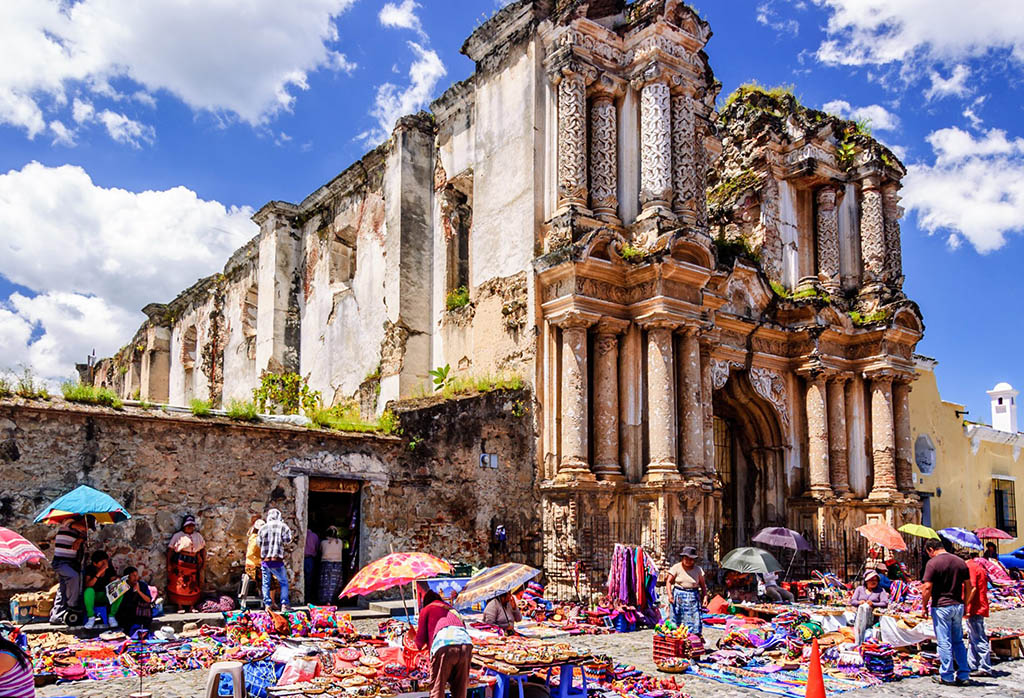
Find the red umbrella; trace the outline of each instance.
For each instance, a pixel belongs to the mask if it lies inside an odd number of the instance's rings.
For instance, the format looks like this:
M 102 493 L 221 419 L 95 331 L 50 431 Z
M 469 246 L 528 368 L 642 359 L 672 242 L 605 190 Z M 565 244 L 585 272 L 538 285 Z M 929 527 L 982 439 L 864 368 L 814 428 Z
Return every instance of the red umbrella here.
M 1011 540 L 1015 537 L 997 528 L 989 527 L 983 527 L 975 530 L 977 537 L 981 539 Z
M 899 532 L 894 528 L 883 522 L 875 522 L 860 526 L 856 530 L 871 543 L 890 550 L 907 550 L 906 544 Z
M 45 560 L 45 556 L 39 548 L 19 534 L 7 528 L 0 527 L 0 564 L 20 567 L 29 563 L 37 563 Z

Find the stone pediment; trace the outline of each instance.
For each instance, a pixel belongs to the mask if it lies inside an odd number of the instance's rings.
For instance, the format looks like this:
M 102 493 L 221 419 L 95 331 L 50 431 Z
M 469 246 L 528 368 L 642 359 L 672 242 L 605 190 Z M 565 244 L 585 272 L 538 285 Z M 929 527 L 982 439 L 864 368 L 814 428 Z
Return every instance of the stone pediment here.
M 764 314 L 772 300 L 773 294 L 770 288 L 758 270 L 741 262 L 737 262 L 728 276 L 720 287 L 718 292 L 725 300 L 724 305 L 719 310 L 743 317 L 759 317 Z

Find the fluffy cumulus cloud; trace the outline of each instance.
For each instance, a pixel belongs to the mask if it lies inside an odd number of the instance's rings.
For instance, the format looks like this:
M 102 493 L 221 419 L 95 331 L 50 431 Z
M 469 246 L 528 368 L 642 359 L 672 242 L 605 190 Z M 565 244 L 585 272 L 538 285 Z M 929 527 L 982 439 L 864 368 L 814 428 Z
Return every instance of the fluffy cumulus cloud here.
M 378 18 L 382 26 L 390 28 L 397 28 L 408 29 L 416 32 L 423 38 L 427 38 L 415 10 L 421 6 L 413 0 L 405 0 L 399 4 L 388 2 L 383 6 L 379 13 Z
M 138 309 L 151 301 L 167 301 L 198 278 L 216 272 L 230 254 L 257 232 L 250 208 L 226 207 L 219 202 L 203 200 L 187 188 L 137 192 L 97 186 L 83 169 L 74 166 L 48 167 L 34 162 L 0 177 L 0 274 L 29 292 L 13 294 L 0 304 L 0 352 L 6 368 L 21 363 L 30 364 L 45 377 L 56 378 L 71 375 L 74 365 L 95 348 L 100 356 L 114 352 L 144 319 Z
M 934 163 L 911 165 L 904 180 L 903 202 L 908 211 L 916 213 L 920 226 L 929 233 L 944 233 L 951 247 L 956 248 L 966 239 L 979 253 L 988 253 L 1000 249 L 1005 243 L 1007 233 L 1024 232 L 1024 138 L 1008 138 L 1004 130 L 992 129 L 976 135 L 952 126 L 932 132 L 927 139 L 934 152 Z
M 964 64 L 958 64 L 953 67 L 950 77 L 944 78 L 937 70 L 933 70 L 929 73 L 931 84 L 925 91 L 925 98 L 929 100 L 951 96 L 960 97 L 966 97 L 973 91 L 967 81 L 971 74 L 970 68 Z
M 378 86 L 373 106 L 370 113 L 377 123 L 376 127 L 361 134 L 360 138 L 369 143 L 379 142 L 387 138 L 397 119 L 404 115 L 413 113 L 426 106 L 430 101 L 441 78 L 446 75 L 446 68 L 436 52 L 410 40 L 407 44 L 414 56 L 414 60 L 409 69 L 408 82 L 404 87 L 389 82 Z
M 1024 61 L 1024 13 L 1018 3 L 1001 0 L 976 0 L 969 5 L 957 0 L 813 0 L 816 4 L 827 9 L 829 13 L 826 28 L 827 37 L 818 48 L 818 57 L 828 63 L 850 65 L 908 63 L 920 59 L 932 62 L 949 63 L 986 54 L 993 49 L 1007 49 L 1017 61 Z
M 896 130 L 899 126 L 899 118 L 880 105 L 875 104 L 866 106 L 854 107 L 846 100 L 833 100 L 823 105 L 821 109 L 844 118 L 867 122 L 873 130 L 884 131 Z
M 8 0 L 0 3 L 0 123 L 19 127 L 32 139 L 46 130 L 48 117 L 69 113 L 77 94 L 123 102 L 127 97 L 145 109 L 155 105 L 154 95 L 166 91 L 196 110 L 259 125 L 292 106 L 297 90 L 307 89 L 307 74 L 321 68 L 351 72 L 353 64 L 329 45 L 337 39 L 336 18 L 356 0 L 296 0 L 283 9 L 279 0 L 225 0 L 183 3 L 178 0 L 81 0 L 72 4 L 61 0 Z M 112 137 L 132 146 L 150 140 L 148 129 L 124 114 L 108 110 L 101 122 Z M 130 95 L 117 91 L 131 84 Z M 71 117 L 83 124 L 77 112 Z

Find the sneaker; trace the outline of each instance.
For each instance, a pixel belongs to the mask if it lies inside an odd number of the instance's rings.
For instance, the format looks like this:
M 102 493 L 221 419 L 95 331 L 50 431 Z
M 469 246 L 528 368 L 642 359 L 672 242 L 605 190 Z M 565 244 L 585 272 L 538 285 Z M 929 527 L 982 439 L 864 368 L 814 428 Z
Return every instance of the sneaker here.
M 91 617 L 85 621 L 84 625 L 85 629 L 93 629 L 98 619 L 97 617 Z
M 111 617 L 109 618 L 109 622 L 108 624 L 110 628 L 116 628 L 118 627 L 118 623 L 116 619 L 117 618 Z

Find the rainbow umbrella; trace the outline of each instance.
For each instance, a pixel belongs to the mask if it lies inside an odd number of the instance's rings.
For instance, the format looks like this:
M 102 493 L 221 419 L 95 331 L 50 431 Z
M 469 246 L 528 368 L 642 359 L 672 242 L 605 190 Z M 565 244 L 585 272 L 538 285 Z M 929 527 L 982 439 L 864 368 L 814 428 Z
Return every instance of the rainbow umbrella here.
M 416 580 L 429 578 L 452 572 L 452 566 L 447 562 L 429 554 L 414 552 L 401 552 L 390 554 L 371 563 L 360 570 L 344 588 L 338 598 L 343 598 L 347 596 L 364 595 L 406 584 Z
M 939 535 L 953 543 L 968 548 L 983 551 L 984 547 L 978 537 L 972 532 L 966 529 L 958 527 L 948 527 L 938 531 Z
M 997 528 L 989 527 L 982 527 L 974 531 L 975 535 L 980 539 L 1007 540 L 1011 540 L 1015 537 L 1008 533 Z
M 455 599 L 454 606 L 458 609 L 468 608 L 480 602 L 485 601 L 517 588 L 540 574 L 540 570 L 521 563 L 506 563 L 485 569 L 473 577 Z
M 896 529 L 884 522 L 875 522 L 862 525 L 856 529 L 868 542 L 890 550 L 906 550 L 907 546 L 904 540 L 900 534 Z
M 43 522 L 51 524 L 59 524 L 76 515 L 82 515 L 91 517 L 99 524 L 109 524 L 118 523 L 132 518 L 125 508 L 110 496 L 89 486 L 81 485 L 72 491 L 60 497 L 45 508 L 35 519 L 36 523 Z
M 912 523 L 907 523 L 899 527 L 898 531 L 917 537 L 928 539 L 939 539 L 939 535 L 931 528 L 920 524 Z
M 45 556 L 39 548 L 18 533 L 0 526 L 0 565 L 20 567 L 26 564 L 37 563 L 45 560 Z

